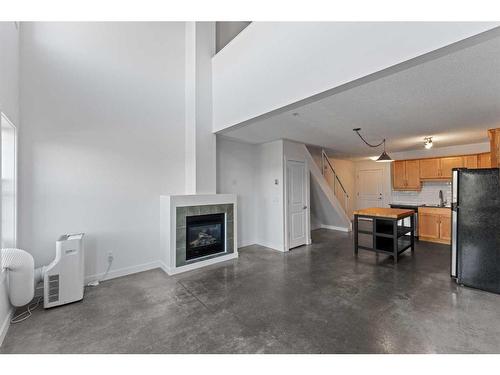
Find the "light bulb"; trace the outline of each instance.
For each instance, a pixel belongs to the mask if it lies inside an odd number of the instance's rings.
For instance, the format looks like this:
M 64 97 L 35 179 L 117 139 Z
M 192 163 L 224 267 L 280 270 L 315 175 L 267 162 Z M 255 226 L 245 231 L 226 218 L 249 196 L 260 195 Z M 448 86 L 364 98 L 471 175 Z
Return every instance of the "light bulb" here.
M 424 138 L 424 146 L 427 150 L 428 149 L 432 148 L 433 144 L 432 137 L 428 137 Z

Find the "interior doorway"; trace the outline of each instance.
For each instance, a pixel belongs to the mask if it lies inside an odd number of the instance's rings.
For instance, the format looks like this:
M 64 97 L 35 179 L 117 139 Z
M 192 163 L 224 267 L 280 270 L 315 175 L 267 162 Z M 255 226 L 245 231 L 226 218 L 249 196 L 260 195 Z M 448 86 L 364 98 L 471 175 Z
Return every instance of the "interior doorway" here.
M 357 175 L 357 208 L 360 209 L 371 207 L 384 207 L 383 179 L 384 171 L 381 169 L 374 168 L 376 169 L 359 169 Z
M 288 249 L 307 244 L 308 240 L 308 218 L 309 212 L 308 203 L 308 195 L 306 167 L 305 162 L 299 161 L 287 160 L 287 209 L 288 215 L 287 219 L 288 231 Z

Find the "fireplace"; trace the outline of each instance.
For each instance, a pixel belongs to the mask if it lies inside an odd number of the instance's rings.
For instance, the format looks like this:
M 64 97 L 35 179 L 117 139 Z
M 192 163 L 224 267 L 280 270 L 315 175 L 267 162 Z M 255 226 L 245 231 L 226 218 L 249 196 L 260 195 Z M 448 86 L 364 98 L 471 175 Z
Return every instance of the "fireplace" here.
M 190 216 L 186 216 L 186 261 L 203 257 L 214 254 L 225 252 L 225 213 L 219 213 L 215 214 L 211 214 Z

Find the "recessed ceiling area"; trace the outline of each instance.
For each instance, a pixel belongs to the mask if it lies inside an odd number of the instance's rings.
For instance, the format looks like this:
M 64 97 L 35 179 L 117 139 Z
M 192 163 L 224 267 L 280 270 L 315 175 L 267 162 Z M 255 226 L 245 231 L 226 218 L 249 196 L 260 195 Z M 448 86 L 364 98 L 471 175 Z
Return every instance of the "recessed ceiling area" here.
M 377 143 L 386 137 L 388 153 L 422 149 L 425 136 L 433 136 L 434 147 L 440 147 L 487 142 L 487 128 L 500 127 L 500 35 L 490 39 L 443 56 L 332 95 L 311 103 L 219 133 L 231 138 L 250 143 L 261 143 L 284 138 L 334 150 L 336 156 L 351 158 L 373 155 L 373 150 L 365 146 L 352 129 L 360 127 L 364 137 L 370 142 Z

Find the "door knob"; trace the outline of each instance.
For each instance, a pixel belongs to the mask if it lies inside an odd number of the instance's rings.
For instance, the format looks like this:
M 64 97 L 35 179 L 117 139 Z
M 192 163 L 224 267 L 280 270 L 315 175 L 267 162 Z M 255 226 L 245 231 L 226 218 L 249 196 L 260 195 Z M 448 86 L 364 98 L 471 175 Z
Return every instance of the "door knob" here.
M 303 206 L 303 209 L 307 209 L 307 206 Z

